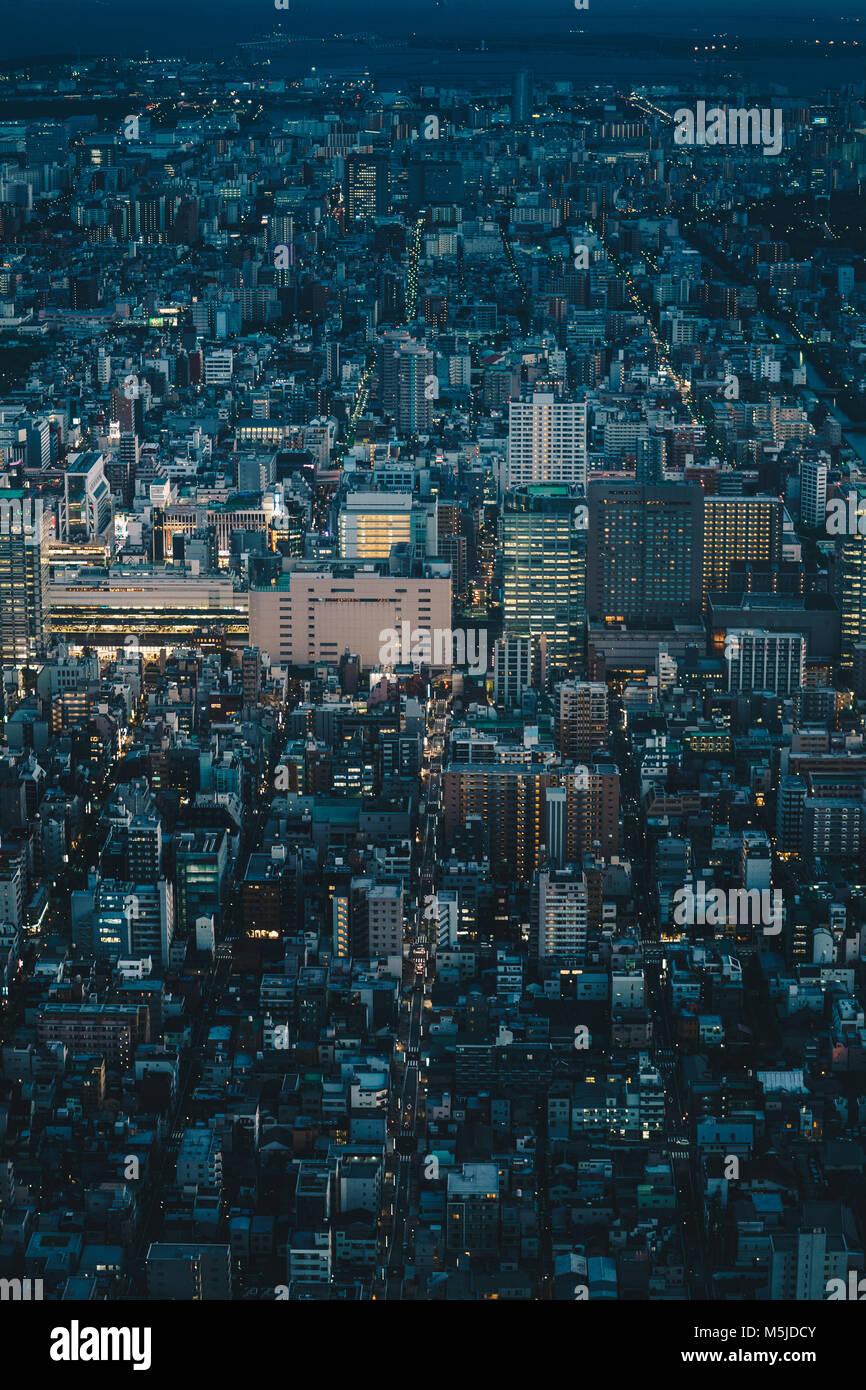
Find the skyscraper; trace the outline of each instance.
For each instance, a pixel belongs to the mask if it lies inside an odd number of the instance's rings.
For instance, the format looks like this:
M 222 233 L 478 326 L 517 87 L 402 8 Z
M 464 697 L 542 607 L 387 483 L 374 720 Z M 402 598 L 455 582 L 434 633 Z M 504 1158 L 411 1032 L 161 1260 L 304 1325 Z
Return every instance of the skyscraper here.
M 402 351 L 398 368 L 398 398 L 395 422 L 398 430 L 413 433 L 426 433 L 430 429 L 436 387 L 435 360 L 433 354 L 420 347 Z
M 48 594 L 48 549 L 50 525 L 41 500 L 27 497 L 19 490 L 5 489 L 0 494 L 0 655 L 4 664 L 15 665 L 26 661 L 38 653 L 42 646 Z
M 386 336 L 382 354 L 382 392 L 384 409 L 394 414 L 397 430 L 413 433 L 426 433 L 429 429 L 437 391 L 434 355 L 422 344 L 404 336 L 394 337 Z
M 512 88 L 512 125 L 520 125 L 530 119 L 532 113 L 533 97 L 533 75 L 531 71 L 521 70 L 514 73 Z
M 506 494 L 503 519 L 503 603 L 506 634 L 518 636 L 547 636 L 547 662 L 551 674 L 573 674 L 582 653 L 585 601 L 586 532 L 575 525 L 576 498 L 572 489 L 562 485 L 532 485 Z
M 670 624 L 678 620 L 698 620 L 701 610 L 701 572 L 703 521 L 703 493 L 699 486 L 688 484 L 589 483 L 588 494 L 589 523 L 586 592 L 586 605 L 588 620 L 616 624 L 635 622 Z
M 390 202 L 390 159 L 387 151 L 350 153 L 346 158 L 344 194 L 349 222 L 359 219 L 369 220 L 387 215 Z
M 827 455 L 812 459 L 803 459 L 800 464 L 800 517 L 803 525 L 816 529 L 824 529 L 826 520 L 827 480 L 828 476 Z
M 529 401 L 511 401 L 509 407 L 508 466 L 507 487 L 513 489 L 536 483 L 564 483 L 584 489 L 586 481 L 586 402 L 566 402 L 558 400 L 552 393 L 536 393 Z
M 866 536 L 859 534 L 848 534 L 842 539 L 838 568 L 838 599 L 841 611 L 841 659 L 843 667 L 852 667 L 854 660 L 854 650 L 856 645 L 866 640 Z M 866 497 L 858 495 L 855 514 L 858 528 L 861 524 L 866 508 Z

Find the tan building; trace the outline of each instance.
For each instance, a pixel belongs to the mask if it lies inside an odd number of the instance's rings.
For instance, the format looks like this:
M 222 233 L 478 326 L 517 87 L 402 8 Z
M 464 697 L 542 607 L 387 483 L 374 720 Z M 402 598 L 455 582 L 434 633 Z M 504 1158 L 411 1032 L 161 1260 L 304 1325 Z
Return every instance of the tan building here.
M 250 644 L 269 654 L 272 661 L 304 666 L 326 661 L 335 665 L 346 650 L 358 655 L 364 667 L 375 667 L 388 658 L 381 655 L 384 647 L 393 645 L 393 634 L 410 633 L 406 648 L 416 643 L 415 633 L 429 633 L 434 653 L 444 645 L 435 638 L 451 628 L 451 568 L 442 564 L 425 565 L 421 573 L 411 576 L 389 574 L 387 565 L 299 565 L 284 573 L 274 586 L 249 590 Z

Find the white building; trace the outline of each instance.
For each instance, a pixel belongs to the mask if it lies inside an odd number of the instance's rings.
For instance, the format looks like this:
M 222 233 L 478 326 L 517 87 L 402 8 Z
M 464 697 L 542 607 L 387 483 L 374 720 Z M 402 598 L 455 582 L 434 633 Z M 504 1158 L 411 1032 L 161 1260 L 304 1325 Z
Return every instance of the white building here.
M 570 870 L 553 871 L 545 869 L 539 873 L 537 885 L 538 923 L 538 959 L 553 957 L 574 957 L 581 958 L 585 955 L 587 939 L 587 887 L 585 877 Z
M 790 695 L 803 685 L 806 641 L 802 634 L 755 629 L 729 629 L 726 635 L 725 650 L 728 666 L 728 691 L 741 693 L 766 692 L 778 695 Z
M 509 489 L 536 483 L 564 483 L 585 488 L 587 466 L 586 447 L 587 415 L 585 402 L 566 402 L 559 400 L 551 393 L 536 393 L 529 401 L 509 402 L 509 422 L 507 484 Z
M 802 524 L 809 527 L 824 529 L 826 520 L 827 482 L 828 472 L 826 456 L 822 455 L 815 459 L 803 459 L 800 465 L 800 516 Z

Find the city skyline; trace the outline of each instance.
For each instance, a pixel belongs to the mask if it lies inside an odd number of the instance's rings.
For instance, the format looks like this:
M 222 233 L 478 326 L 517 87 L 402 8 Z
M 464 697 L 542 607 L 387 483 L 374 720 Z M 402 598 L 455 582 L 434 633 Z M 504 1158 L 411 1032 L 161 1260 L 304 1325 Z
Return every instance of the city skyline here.
M 8 39 L 0 64 L 0 1301 L 30 1316 L 36 1360 L 112 1362 L 188 1375 L 249 1365 L 249 1330 L 274 1354 L 292 1323 L 268 1305 L 322 1303 L 371 1327 L 369 1303 L 591 1303 L 596 1332 L 664 1329 L 659 1361 L 830 1365 L 846 1338 L 816 1304 L 862 1301 L 866 1242 L 866 552 L 866 8 L 605 3 L 249 4 L 47 4 L 0 14 Z M 653 1344 L 638 1335 L 619 1355 L 631 1377 Z M 237 1336 L 214 1323 L 229 1302 Z

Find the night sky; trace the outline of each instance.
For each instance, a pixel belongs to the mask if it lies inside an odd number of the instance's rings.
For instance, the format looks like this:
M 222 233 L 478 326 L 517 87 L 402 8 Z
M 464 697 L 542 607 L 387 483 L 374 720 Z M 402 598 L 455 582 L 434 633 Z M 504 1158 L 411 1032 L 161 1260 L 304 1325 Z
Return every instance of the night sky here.
M 580 25 L 588 34 L 735 33 L 746 35 L 814 36 L 823 39 L 836 33 L 856 34 L 861 24 L 866 30 L 865 0 L 842 0 L 827 8 L 796 0 L 757 5 L 748 0 L 700 0 L 667 0 L 654 6 L 638 0 L 591 0 L 587 11 L 576 11 L 571 0 L 474 0 L 354 0 L 292 0 L 289 11 L 275 11 L 272 0 L 154 0 L 130 6 L 113 0 L 45 0 L 0 0 L 1 56 L 77 50 L 131 52 L 137 44 L 150 43 L 157 51 L 195 53 L 204 44 L 233 44 L 271 27 L 275 16 L 287 27 L 305 35 L 370 29 L 389 34 L 485 34 L 491 37 L 548 31 L 553 35 Z

